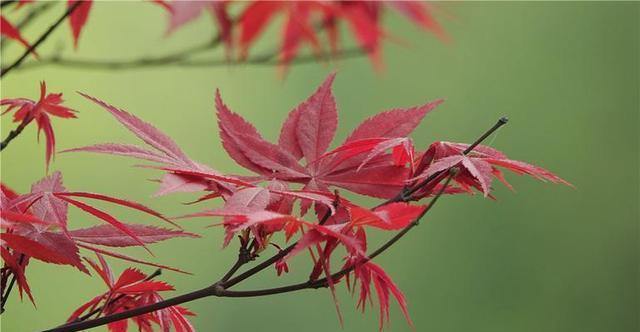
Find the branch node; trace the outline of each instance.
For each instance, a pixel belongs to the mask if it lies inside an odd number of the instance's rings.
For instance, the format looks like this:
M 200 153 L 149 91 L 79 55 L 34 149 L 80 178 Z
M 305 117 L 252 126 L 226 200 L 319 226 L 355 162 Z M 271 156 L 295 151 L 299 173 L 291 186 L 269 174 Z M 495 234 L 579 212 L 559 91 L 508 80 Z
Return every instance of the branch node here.
M 225 286 L 220 282 L 216 282 L 210 287 L 211 293 L 214 296 L 219 296 L 223 295 L 226 290 Z

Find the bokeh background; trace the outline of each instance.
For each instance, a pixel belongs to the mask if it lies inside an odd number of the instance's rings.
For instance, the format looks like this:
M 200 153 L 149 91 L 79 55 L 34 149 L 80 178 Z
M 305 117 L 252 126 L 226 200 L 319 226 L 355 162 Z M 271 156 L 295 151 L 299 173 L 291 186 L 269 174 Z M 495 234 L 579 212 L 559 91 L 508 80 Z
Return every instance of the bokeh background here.
M 333 64 L 312 63 L 292 66 L 286 80 L 279 79 L 275 66 L 157 67 L 124 71 L 94 70 L 50 66 L 17 71 L 2 79 L 2 97 L 37 97 L 39 80 L 46 80 L 51 92 L 63 91 L 68 105 L 80 111 L 78 120 L 54 121 L 59 150 L 101 142 L 138 142 L 106 113 L 74 92 L 83 90 L 146 119 L 172 136 L 190 156 L 225 172 L 243 172 L 221 149 L 213 106 L 213 90 L 218 87 L 231 108 L 253 122 L 266 137 L 274 140 L 287 113 L 314 90 L 331 70 L 339 72 L 334 87 L 341 120 L 336 141 L 340 141 L 363 119 L 385 109 L 413 106 L 442 96 L 448 99 L 418 127 L 414 137 L 420 148 L 435 140 L 469 142 L 505 114 L 512 120 L 490 144 L 511 156 L 549 168 L 575 185 L 576 190 L 510 175 L 516 194 L 496 184 L 497 202 L 477 196 L 446 197 L 425 221 L 398 244 L 378 259 L 406 294 L 416 331 L 638 331 L 639 293 L 639 210 L 639 85 L 640 3 L 475 3 L 441 3 L 438 16 L 453 40 L 447 45 L 414 27 L 392 12 L 386 18 L 389 30 L 409 42 L 409 47 L 386 43 L 384 49 L 385 71 L 375 73 L 365 57 L 346 59 Z M 77 52 L 72 50 L 68 25 L 60 29 L 41 49 L 40 54 L 60 51 L 69 57 L 116 59 L 162 54 L 202 42 L 215 30 L 211 21 L 206 15 L 166 39 L 164 11 L 147 3 L 99 2 L 95 6 Z M 328 291 L 304 291 L 255 299 L 205 299 L 187 305 L 199 315 L 191 320 L 199 331 L 341 331 Z M 51 170 L 62 170 L 68 188 L 109 194 L 137 200 L 172 216 L 206 208 L 181 205 L 196 196 L 180 195 L 152 198 L 156 185 L 146 180 L 158 176 L 154 171 L 132 167 L 135 162 L 122 158 L 85 154 L 58 154 Z M 32 262 L 27 273 L 37 302 L 37 309 L 14 295 L 1 319 L 3 331 L 33 331 L 60 324 L 77 306 L 104 289 L 102 283 L 71 268 Z M 192 271 L 193 277 L 166 272 L 163 277 L 183 292 L 214 282 L 232 263 L 236 255 L 234 247 L 221 251 L 222 230 L 204 227 L 208 220 L 184 221 L 186 229 L 203 234 L 203 239 L 174 240 L 153 246 L 157 261 Z M 44 144 L 36 144 L 36 130 L 30 127 L 2 153 L 2 182 L 20 191 L 28 191 L 30 184 L 45 175 Z M 377 331 L 377 308 L 362 314 L 355 310 L 355 302 L 341 286 L 339 293 L 347 331 Z M 241 286 L 248 289 L 279 285 L 307 278 L 307 261 L 294 261 L 291 275 L 279 280 L 271 269 Z M 61 4 L 24 34 L 32 40 L 64 9 Z M 411 331 L 393 303 L 391 331 Z M 97 222 L 73 209 L 69 224 L 79 228 Z M 112 208 L 117 217 L 132 222 L 151 222 L 143 215 Z M 2 51 L 2 64 L 7 64 L 21 49 L 14 44 Z M 278 42 L 274 28 L 257 48 L 269 49 Z M 2 118 L 2 137 L 14 126 L 7 115 Z M 203 54 L 204 58 L 222 58 L 221 52 Z M 126 265 L 111 260 L 118 271 Z M 130 252 L 151 259 L 142 250 Z M 385 239 L 376 235 L 373 244 Z

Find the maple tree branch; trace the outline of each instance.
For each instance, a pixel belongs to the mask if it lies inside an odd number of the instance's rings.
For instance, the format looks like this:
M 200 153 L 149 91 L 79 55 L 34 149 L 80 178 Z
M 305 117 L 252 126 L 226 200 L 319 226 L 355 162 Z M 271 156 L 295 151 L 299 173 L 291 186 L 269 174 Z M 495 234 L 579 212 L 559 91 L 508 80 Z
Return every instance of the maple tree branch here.
M 30 54 L 36 50 L 39 45 L 43 43 L 60 24 L 76 10 L 83 2 L 81 1 L 77 1 L 70 7 L 66 10 L 64 14 L 45 31 L 29 48 L 25 50 L 21 56 L 14 62 L 10 65 L 6 67 L 0 68 L 0 78 L 5 76 L 7 74 L 12 70 L 18 67 Z
M 21 30 L 26 27 L 30 24 L 39 16 L 44 13 L 54 5 L 57 4 L 54 2 L 45 2 L 30 10 L 27 14 L 16 26 L 17 30 Z M 8 38 L 3 37 L 0 41 L 0 48 L 5 49 L 8 44 Z M 4 1 L 2 4 L 5 5 Z
M 77 318 L 74 322 L 83 321 L 87 320 L 88 319 L 94 315 L 99 313 L 103 311 L 103 308 L 107 307 L 105 306 L 100 306 L 85 314 Z M 162 269 L 158 269 L 144 279 L 144 281 L 149 281 L 162 274 Z M 121 299 L 127 295 L 125 294 L 121 294 L 107 302 L 107 306 L 108 305 L 117 301 Z
M 436 172 L 423 180 L 416 185 L 410 188 L 406 188 L 398 194 L 398 195 L 391 199 L 392 202 L 409 201 L 413 200 L 412 195 L 419 190 L 444 173 L 446 170 Z M 509 122 L 507 117 L 501 117 L 494 126 L 489 129 L 479 137 L 461 153 L 464 155 L 467 155 L 476 147 L 488 137 L 501 127 Z M 385 202 L 377 207 L 378 207 L 387 203 Z
M 255 245 L 255 242 L 251 242 L 251 244 L 248 248 L 246 241 L 241 238 L 240 237 L 241 245 L 238 252 L 238 257 L 235 263 L 229 270 L 219 281 L 224 282 L 231 278 L 243 265 L 253 260 L 254 256 L 252 255 L 251 251 Z
M 252 268 L 237 276 L 226 281 L 221 280 L 207 287 L 152 304 L 86 321 L 69 323 L 43 332 L 68 332 L 79 331 L 107 324 L 113 322 L 141 315 L 165 308 L 207 297 L 250 297 L 271 295 L 290 292 L 305 289 L 326 287 L 328 281 L 327 277 L 313 281 L 307 281 L 302 283 L 269 289 L 242 291 L 231 291 L 230 288 L 265 269 L 285 256 L 299 243 L 296 242 Z M 423 211 L 414 221 L 372 253 L 367 258 L 362 264 L 376 257 L 388 249 L 403 237 L 413 228 L 418 225 L 420 220 L 435 204 L 442 195 L 457 171 L 455 167 L 450 172 L 442 187 Z M 465 150 L 463 154 L 468 154 L 485 139 L 507 122 L 507 118 L 501 118 L 495 125 L 481 136 Z M 353 265 L 331 275 L 332 280 L 342 277 L 355 269 L 358 265 Z M 318 223 L 323 224 L 328 220 L 331 213 L 327 212 Z M 419 187 L 427 186 L 428 182 L 423 181 L 405 192 Z M 395 198 L 386 201 L 383 205 L 393 203 Z M 403 199 L 409 199 L 410 195 L 402 195 Z M 238 268 L 231 267 L 234 272 Z M 229 275 L 229 271 L 225 276 Z
M 449 174 L 443 186 L 430 202 L 420 215 L 410 224 L 404 228 L 375 251 L 368 255 L 366 259 L 341 270 L 331 275 L 330 279 L 335 281 L 354 270 L 358 266 L 363 264 L 373 259 L 388 249 L 410 231 L 414 227 L 418 225 L 420 221 L 429 211 L 443 194 L 453 177 L 458 171 L 456 167 L 449 169 Z M 320 288 L 327 287 L 329 278 L 325 277 L 317 280 L 309 280 L 305 282 L 279 287 L 266 289 L 245 291 L 231 291 L 227 290 L 224 297 L 251 297 L 271 295 L 291 292 L 299 290 L 314 288 Z
M 254 275 L 263 270 L 267 268 L 281 259 L 294 249 L 298 242 L 296 242 L 281 250 L 276 254 L 272 256 L 268 259 L 264 261 L 234 278 L 223 282 L 224 288 L 229 288 Z M 319 221 L 319 225 L 322 225 L 326 223 L 331 215 L 331 211 L 329 209 Z M 335 209 L 339 203 L 339 199 L 337 199 L 333 203 Z M 336 193 L 336 197 L 338 197 L 337 192 Z
M 0 303 L 1 301 L 0 308 L 0 314 L 4 313 L 5 311 L 5 305 L 8 298 L 14 286 L 16 280 L 16 276 L 12 273 L 10 282 L 9 283 L 6 290 L 5 294 L 1 295 Z
M 36 61 L 28 63 L 20 67 L 20 71 L 48 65 L 54 65 L 68 67 L 74 67 L 80 69 L 93 69 L 120 70 L 151 67 L 158 66 L 164 66 L 183 63 L 189 57 L 195 54 L 213 49 L 221 43 L 221 36 L 217 34 L 214 38 L 204 43 L 189 47 L 170 54 L 157 57 L 143 57 L 135 59 L 125 60 L 104 60 L 74 59 L 64 58 L 56 55 Z
M 277 51 L 266 53 L 248 58 L 244 60 L 234 60 L 225 58 L 217 59 L 188 60 L 190 55 L 211 49 L 214 45 L 209 43 L 184 50 L 171 55 L 155 58 L 143 58 L 131 60 L 106 60 L 76 59 L 64 58 L 55 56 L 38 61 L 30 62 L 20 67 L 19 70 L 25 70 L 50 65 L 68 67 L 79 69 L 113 70 L 136 69 L 140 69 L 160 66 L 191 67 L 208 67 L 253 65 L 272 66 L 285 64 L 280 60 L 274 58 L 278 55 Z M 339 52 L 329 58 L 330 60 L 337 59 L 343 59 L 359 57 L 367 53 L 360 48 L 353 48 Z M 288 63 L 294 65 L 316 62 L 317 57 L 311 54 L 296 57 Z
M 252 297 L 272 295 L 296 291 L 306 289 L 326 287 L 327 277 L 316 281 L 309 281 L 297 284 L 282 287 L 259 290 L 241 291 L 231 291 L 227 289 L 229 286 L 223 282 L 219 281 L 208 287 L 149 305 L 118 313 L 86 321 L 70 323 L 44 332 L 65 332 L 78 331 L 103 325 L 116 321 L 141 315 L 172 306 L 188 302 L 207 297 Z M 443 187 L 421 214 L 408 226 L 370 255 L 367 261 L 375 257 L 390 247 L 407 233 L 411 229 L 417 225 L 419 221 L 429 210 L 436 203 L 438 198 L 442 195 L 453 175 L 453 172 Z M 355 265 L 331 275 L 331 279 L 337 279 L 355 269 Z M 270 261 L 275 257 L 280 256 L 278 254 L 266 261 Z M 258 273 L 261 269 L 254 273 Z
M 8 145 L 11 141 L 21 134 L 24 129 L 29 123 L 31 121 L 22 121 L 14 130 L 10 131 L 10 132 L 6 138 L 1 142 L 0 143 L 0 151 L 4 150 Z

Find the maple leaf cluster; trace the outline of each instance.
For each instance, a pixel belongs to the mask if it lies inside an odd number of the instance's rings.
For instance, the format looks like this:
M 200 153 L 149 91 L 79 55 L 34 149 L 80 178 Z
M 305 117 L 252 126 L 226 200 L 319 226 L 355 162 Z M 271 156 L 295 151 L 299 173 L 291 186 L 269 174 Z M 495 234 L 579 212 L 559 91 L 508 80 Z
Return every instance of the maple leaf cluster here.
M 332 89 L 334 75 L 330 75 L 310 97 L 293 109 L 285 120 L 276 144 L 265 140 L 253 125 L 231 110 L 223 101 L 220 92 L 216 91 L 214 104 L 217 111 L 219 131 L 223 146 L 230 157 L 253 175 L 229 175 L 190 159 L 170 137 L 148 123 L 127 112 L 88 95 L 83 96 L 99 105 L 150 147 L 109 143 L 71 149 L 65 152 L 91 152 L 130 157 L 152 162 L 148 167 L 164 171 L 157 194 L 162 195 L 177 192 L 205 192 L 194 204 L 217 198 L 222 199 L 222 206 L 187 215 L 181 218 L 221 218 L 225 231 L 224 246 L 238 236 L 242 248 L 250 251 L 251 258 L 273 247 L 279 250 L 284 242 L 297 238 L 296 246 L 274 265 L 278 275 L 289 271 L 288 261 L 295 256 L 308 252 L 311 262 L 310 281 L 325 277 L 332 294 L 336 284 L 344 280 L 352 291 L 359 290 L 358 306 L 363 309 L 373 299 L 371 285 L 375 291 L 380 313 L 381 328 L 388 319 L 390 296 L 394 297 L 410 323 L 404 295 L 382 268 L 367 258 L 367 232 L 373 229 L 388 231 L 402 230 L 418 220 L 426 211 L 426 205 L 410 203 L 440 192 L 449 194 L 472 193 L 476 190 L 491 197 L 492 180 L 496 178 L 509 186 L 500 168 L 556 183 L 567 183 L 543 168 L 510 159 L 504 154 L 492 148 L 480 145 L 468 152 L 469 145 L 437 141 L 423 151 L 417 151 L 409 136 L 426 115 L 443 102 L 438 100 L 410 108 L 400 108 L 380 113 L 364 121 L 336 148 L 329 150 L 338 127 L 338 112 Z M 336 192 L 337 188 L 358 194 L 391 200 L 377 208 L 369 209 L 358 205 Z M 339 257 L 344 261 L 342 269 L 353 268 L 344 278 L 332 278 L 334 257 Z M 397 200 L 398 194 L 413 186 L 412 196 Z M 415 186 L 426 178 L 434 179 L 424 186 Z M 449 176 L 453 177 L 448 187 L 444 180 Z M 455 173 L 445 172 L 450 169 L 458 169 Z
M 142 247 L 148 250 L 148 245 L 157 242 L 179 237 L 197 237 L 197 235 L 179 229 L 140 224 L 125 223 L 110 214 L 83 201 L 99 201 L 121 206 L 141 212 L 174 225 L 171 221 L 159 213 L 141 204 L 131 201 L 96 193 L 68 191 L 63 185 L 61 172 L 56 172 L 33 184 L 30 192 L 21 195 L 3 184 L 0 193 L 0 253 L 4 263 L 0 276 L 3 295 L 11 277 L 15 278 L 21 297 L 23 293 L 35 304 L 25 271 L 29 263 L 33 259 L 47 263 L 72 266 L 85 273 L 90 274 L 80 256 L 80 249 L 132 262 L 176 271 L 185 273 L 179 269 L 134 258 L 107 248 Z M 103 222 L 91 227 L 71 229 L 69 225 L 68 210 L 70 205 Z
M 38 139 L 41 131 L 44 132 L 46 141 L 46 166 L 48 167 L 55 151 L 55 136 L 51 122 L 51 116 L 63 118 L 76 118 L 76 111 L 63 105 L 62 93 L 47 93 L 46 84 L 43 80 L 40 85 L 40 96 L 38 101 L 26 98 L 9 98 L 0 100 L 0 107 L 6 107 L 2 115 L 15 110 L 13 121 L 19 124 L 22 129 L 34 121 L 37 125 L 38 129 Z
M 108 291 L 93 298 L 74 311 L 67 321 L 72 322 L 81 320 L 84 314 L 91 314 L 97 312 L 108 315 L 163 301 L 160 292 L 175 290 L 174 287 L 161 281 L 155 281 L 149 280 L 154 276 L 149 276 L 134 268 L 125 269 L 118 278 L 114 279 L 111 269 L 101 254 L 97 254 L 99 264 L 89 258 L 85 258 L 86 262 L 93 268 L 108 287 Z M 140 331 L 152 332 L 154 324 L 159 326 L 162 331 L 169 331 L 172 325 L 176 332 L 190 332 L 195 330 L 185 316 L 193 316 L 194 314 L 182 306 L 172 306 L 165 309 L 158 310 L 151 313 L 140 315 L 132 319 Z M 108 324 L 109 331 L 115 332 L 128 330 L 128 320 L 121 320 Z
M 200 17 L 204 11 L 210 13 L 216 24 L 218 31 L 218 37 L 224 44 L 229 58 L 237 56 L 240 60 L 246 59 L 250 50 L 270 24 L 280 16 L 284 18 L 281 30 L 280 44 L 278 53 L 280 60 L 285 67 L 297 56 L 302 46 L 308 45 L 317 56 L 328 54 L 338 54 L 341 45 L 339 29 L 342 24 L 346 25 L 351 32 L 358 46 L 367 53 L 375 67 L 381 67 L 381 42 L 386 39 L 397 40 L 401 39 L 390 34 L 383 26 L 382 17 L 387 8 L 392 9 L 420 28 L 430 32 L 443 41 L 448 39 L 444 30 L 433 16 L 433 9 L 431 5 L 422 2 L 402 1 L 268 1 L 261 0 L 251 1 L 202 0 L 198 1 L 176 0 L 151 0 L 166 10 L 169 16 L 168 34 Z M 88 21 L 93 5 L 94 0 L 67 0 L 67 7 L 70 12 L 68 19 L 75 47 L 77 47 L 81 35 Z M 2 15 L 2 34 L 23 44 L 26 48 L 30 48 L 29 44 L 22 36 L 18 29 Z M 20 0 L 19 7 L 35 1 L 29 0 Z M 230 11 L 239 12 L 238 17 L 232 17 Z M 327 35 L 321 39 L 320 31 Z

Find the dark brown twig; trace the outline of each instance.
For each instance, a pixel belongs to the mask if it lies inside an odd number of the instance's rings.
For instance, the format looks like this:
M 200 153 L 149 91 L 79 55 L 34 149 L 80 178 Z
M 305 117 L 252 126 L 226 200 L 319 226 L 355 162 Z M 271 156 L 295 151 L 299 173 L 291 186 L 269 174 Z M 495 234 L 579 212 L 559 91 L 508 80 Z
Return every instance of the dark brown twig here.
M 55 29 L 81 5 L 83 1 L 77 1 L 70 7 L 66 10 L 64 14 L 45 31 L 24 53 L 14 62 L 10 65 L 5 68 L 0 69 L 0 78 L 5 76 L 7 74 L 12 70 L 16 68 L 33 52 L 46 40 Z
M 84 321 L 97 314 L 103 311 L 104 308 L 110 304 L 116 302 L 126 296 L 125 294 L 121 294 L 109 301 L 107 303 L 105 306 L 98 307 L 87 313 L 77 318 L 74 322 L 83 321 Z M 147 276 L 148 277 L 143 280 L 145 281 L 149 281 L 162 274 L 162 270 L 161 269 L 157 269 L 151 274 Z
M 19 70 L 26 70 L 48 65 L 68 67 L 78 69 L 112 70 L 139 69 L 150 68 L 160 66 L 164 67 L 168 66 L 189 68 L 250 65 L 259 66 L 270 66 L 283 65 L 283 62 L 276 58 L 279 52 L 275 51 L 251 57 L 245 60 L 234 60 L 225 58 L 219 59 L 189 59 L 189 56 L 195 53 L 212 49 L 212 45 L 209 43 L 202 46 L 198 46 L 177 53 L 173 55 L 165 56 L 157 58 L 145 58 L 130 60 L 102 60 L 80 59 L 71 59 L 59 57 L 52 57 L 31 62 L 25 64 L 20 66 Z M 329 58 L 322 58 L 321 60 L 345 59 L 358 57 L 367 53 L 359 48 L 352 48 L 340 52 Z M 317 61 L 319 59 L 314 55 L 309 54 L 300 56 L 290 62 L 291 65 L 297 65 L 309 63 Z
M 21 133 L 27 125 L 28 125 L 29 121 L 22 121 L 14 130 L 10 131 L 10 132 L 6 138 L 1 142 L 0 143 L 0 151 L 4 150 L 12 140 L 16 138 L 17 136 L 21 134 Z
M 23 29 L 35 21 L 37 17 L 44 13 L 49 9 L 57 3 L 52 1 L 53 2 L 45 2 L 40 4 L 36 7 L 31 8 L 24 18 L 21 19 L 16 26 L 19 31 Z M 0 41 L 0 47 L 5 51 L 8 44 L 8 38 L 3 37 Z

